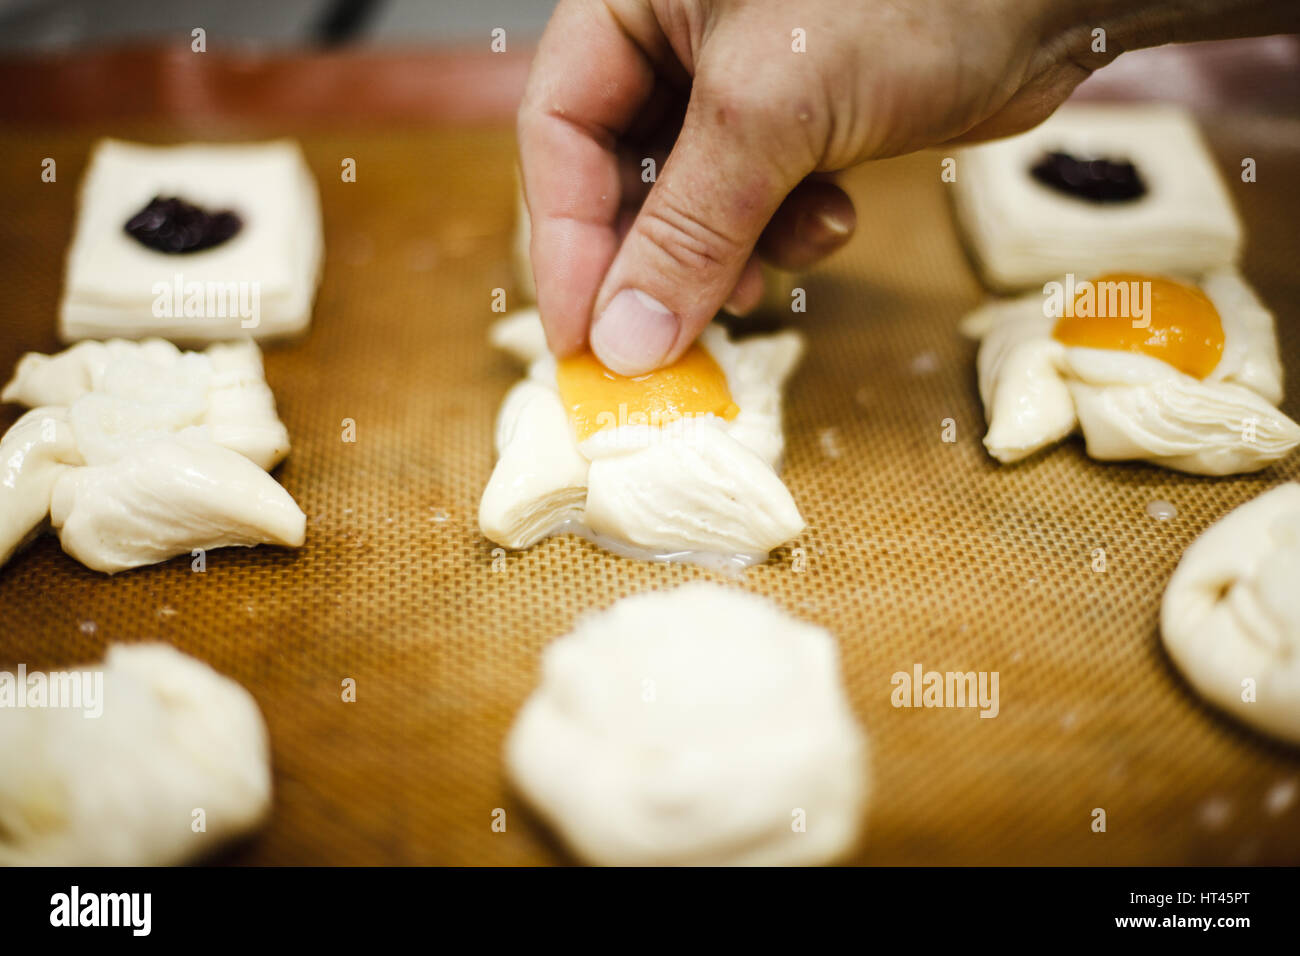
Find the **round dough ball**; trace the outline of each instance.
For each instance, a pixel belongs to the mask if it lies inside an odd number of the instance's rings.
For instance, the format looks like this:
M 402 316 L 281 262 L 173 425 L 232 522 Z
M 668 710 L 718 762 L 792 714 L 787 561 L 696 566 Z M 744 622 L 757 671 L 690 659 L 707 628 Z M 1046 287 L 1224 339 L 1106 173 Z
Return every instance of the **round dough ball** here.
M 260 826 L 271 810 L 272 782 L 268 733 L 255 699 L 239 684 L 166 644 L 112 645 L 103 663 L 75 670 L 87 675 L 88 697 L 77 696 L 77 707 L 46 706 L 5 709 L 0 715 L 0 866 L 135 866 L 172 865 L 198 858 Z M 204 829 L 194 828 L 198 809 L 203 810 Z
M 733 588 L 697 582 L 671 591 L 639 594 L 585 619 L 543 653 L 541 683 L 519 714 L 506 745 L 507 769 L 517 788 L 580 856 L 593 863 L 612 865 L 751 865 L 824 863 L 842 855 L 857 839 L 869 790 L 868 747 L 841 686 L 837 643 L 824 629 L 798 621 L 768 601 Z
M 1288 483 L 1277 487 L 1244 504 L 1210 527 L 1187 549 L 1164 594 L 1161 618 L 1162 637 L 1168 652 L 1190 683 L 1211 702 L 1259 729 L 1293 742 L 1300 742 L 1300 484 Z

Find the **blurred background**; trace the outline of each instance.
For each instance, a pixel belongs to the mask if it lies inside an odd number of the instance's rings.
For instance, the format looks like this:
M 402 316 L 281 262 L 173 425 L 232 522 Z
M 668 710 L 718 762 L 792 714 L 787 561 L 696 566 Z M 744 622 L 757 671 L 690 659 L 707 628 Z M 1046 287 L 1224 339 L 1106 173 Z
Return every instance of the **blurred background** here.
M 483 40 L 495 26 L 526 36 L 539 34 L 555 4 L 550 0 L 214 0 L 8 0 L 0 0 L 0 51 L 46 50 L 186 36 L 197 25 L 207 30 L 209 36 L 279 47 L 348 42 L 363 44 L 464 44 Z
M 370 59 L 398 51 L 454 50 L 487 53 L 493 28 L 506 29 L 511 62 L 524 63 L 556 0 L 200 0 L 0 0 L 0 58 L 21 61 L 35 55 L 49 61 L 62 54 L 148 48 L 188 49 L 190 31 L 201 26 L 207 33 L 208 52 L 218 59 L 240 56 L 248 69 L 262 57 L 327 50 Z M 1080 96 L 1095 99 L 1156 99 L 1181 102 L 1204 111 L 1227 110 L 1290 116 L 1300 114 L 1300 37 L 1282 36 L 1169 47 L 1128 53 L 1084 84 Z M 523 67 L 495 80 L 503 98 L 521 89 Z M 10 103 L 4 113 L 11 119 L 49 106 L 44 96 L 26 111 Z M 385 112 L 409 115 L 409 104 L 397 104 Z M 450 119 L 441 106 L 432 115 Z

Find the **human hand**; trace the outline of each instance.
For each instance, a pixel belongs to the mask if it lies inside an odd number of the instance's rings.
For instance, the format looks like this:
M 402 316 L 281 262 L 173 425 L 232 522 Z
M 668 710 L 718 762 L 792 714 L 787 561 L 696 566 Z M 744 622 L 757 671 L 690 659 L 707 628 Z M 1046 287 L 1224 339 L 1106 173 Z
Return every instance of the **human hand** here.
M 640 374 L 679 358 L 721 306 L 740 313 L 755 306 L 763 291 L 757 256 L 790 270 L 807 266 L 845 244 L 857 223 L 851 200 L 824 175 L 872 159 L 940 144 L 1010 135 L 1045 119 L 1089 73 L 1129 46 L 1253 30 L 1248 17 L 1237 16 L 1235 29 L 1206 23 L 1227 8 L 1281 7 L 1249 0 L 1206 0 L 1194 15 L 1174 3 L 1121 0 L 1088 4 L 1089 16 L 1079 15 L 1074 0 L 806 0 L 796 5 L 784 0 L 561 0 L 539 46 L 518 119 L 521 164 L 532 225 L 531 253 L 540 311 L 552 352 L 564 356 L 589 345 L 607 367 L 624 374 Z M 1099 25 L 1112 31 L 1105 52 L 1092 52 L 1092 31 Z M 646 159 L 655 160 L 656 182 L 642 182 Z M 799 53 L 795 30 L 804 30 L 805 50 Z

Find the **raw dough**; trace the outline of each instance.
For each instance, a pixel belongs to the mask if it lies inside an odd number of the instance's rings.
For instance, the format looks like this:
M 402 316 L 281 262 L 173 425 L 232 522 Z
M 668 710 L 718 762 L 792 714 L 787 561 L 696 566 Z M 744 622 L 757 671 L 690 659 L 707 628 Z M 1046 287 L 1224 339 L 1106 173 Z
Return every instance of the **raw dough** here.
M 1008 291 L 1034 288 L 1069 271 L 1084 277 L 1119 270 L 1193 275 L 1237 261 L 1243 234 L 1229 195 L 1189 113 L 1179 107 L 1145 106 L 1065 106 L 1040 125 L 1023 134 L 961 150 L 957 155 L 957 180 L 951 185 L 958 220 L 987 284 Z M 1125 159 L 1134 163 L 1149 192 L 1135 201 L 1120 203 L 1091 203 L 1053 191 L 1034 180 L 1028 172 L 1038 158 L 1049 151 L 1064 151 L 1082 158 Z
M 91 568 L 112 573 L 200 549 L 268 543 L 299 547 L 305 535 L 305 516 L 287 492 L 268 474 L 290 451 L 287 431 L 276 415 L 273 395 L 265 382 L 260 351 L 252 340 L 214 345 L 203 352 L 182 352 L 167 341 L 84 342 L 52 357 L 33 353 L 23 357 L 0 399 L 34 406 L 0 441 L 0 565 L 37 532 L 48 514 L 65 550 Z
M 177 864 L 209 853 L 221 844 L 253 830 L 267 818 L 271 803 L 270 755 L 266 728 L 255 700 L 240 685 L 163 643 L 110 647 L 102 668 L 102 714 L 95 718 L 79 707 L 6 707 L 0 718 L 0 865 L 74 866 L 129 866 Z M 196 809 L 203 810 L 205 830 L 194 831 Z
M 491 342 L 529 366 L 528 375 L 507 394 L 498 416 L 495 441 L 499 459 L 480 503 L 480 527 L 487 538 L 508 548 L 525 548 L 556 531 L 586 529 L 600 541 L 639 557 L 672 556 L 694 560 L 748 563 L 765 558 L 770 550 L 792 539 L 805 525 L 778 473 L 784 451 L 780 406 L 780 390 L 800 357 L 803 342 L 796 333 L 786 332 L 732 342 L 721 327 L 708 327 L 700 341 L 724 373 L 739 414 L 729 421 L 713 416 L 662 426 L 625 423 L 603 429 L 580 443 L 556 387 L 556 360 L 548 353 L 538 313 L 530 308 L 500 321 L 491 330 Z
M 1283 395 L 1283 382 L 1272 316 L 1233 269 L 1221 269 L 1205 275 L 1198 284 L 1219 311 L 1224 333 L 1224 354 L 1206 380 L 1194 378 L 1151 356 L 1108 349 L 1069 347 L 1051 336 L 1055 320 L 1044 315 L 1044 295 L 1040 292 L 985 305 L 964 319 L 964 330 L 982 339 L 977 360 L 980 392 L 989 426 L 983 442 L 992 456 L 1005 463 L 1018 461 L 1080 429 L 1086 439 L 1088 455 L 1100 460 L 1145 460 L 1168 468 L 1197 474 L 1224 475 L 1258 470 L 1288 455 L 1300 442 L 1300 427 L 1275 407 Z M 1243 423 L 1254 419 L 1253 441 Z
M 1186 550 L 1164 593 L 1160 625 L 1166 650 L 1193 687 L 1214 704 L 1262 731 L 1300 744 L 1300 587 L 1300 484 L 1288 482 L 1239 507 L 1210 527 Z M 1247 681 L 1254 699 L 1247 702 Z
M 792 865 L 830 862 L 851 848 L 858 837 L 869 792 L 869 749 L 842 688 L 837 643 L 824 629 L 797 620 L 765 600 L 736 589 L 698 582 L 670 591 L 638 594 L 584 620 L 543 652 L 541 683 L 522 709 L 506 743 L 506 767 L 516 787 L 584 860 L 606 865 Z
M 289 140 L 247 144 L 191 144 L 162 147 L 108 140 L 97 142 L 81 187 L 79 210 L 67 262 L 64 293 L 60 309 L 60 335 L 65 342 L 86 338 L 163 336 L 175 342 L 204 343 L 248 335 L 263 338 L 297 334 L 307 329 L 323 254 L 323 233 L 316 185 L 297 144 Z M 124 231 L 124 224 L 155 197 L 179 198 L 210 211 L 232 210 L 244 221 L 240 232 L 222 244 L 204 251 L 170 255 L 143 246 Z M 250 305 L 256 288 L 257 324 L 227 306 L 224 316 L 216 298 L 208 315 L 208 293 L 225 295 L 228 283 L 244 283 L 245 305 Z M 201 290 L 204 316 L 184 314 L 192 289 Z M 178 276 L 183 296 L 174 295 Z

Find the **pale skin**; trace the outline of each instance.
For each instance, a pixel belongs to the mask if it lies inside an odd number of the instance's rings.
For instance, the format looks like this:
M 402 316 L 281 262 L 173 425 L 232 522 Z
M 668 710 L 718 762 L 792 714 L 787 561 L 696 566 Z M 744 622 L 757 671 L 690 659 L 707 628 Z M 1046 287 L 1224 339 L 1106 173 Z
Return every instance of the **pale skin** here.
M 785 269 L 805 269 L 848 242 L 858 215 L 830 174 L 866 161 L 939 145 L 1005 136 L 1034 126 L 1050 115 L 1082 80 L 1125 50 L 1173 42 L 1300 30 L 1300 4 L 1292 0 L 769 0 L 561 0 L 540 42 L 518 118 L 520 161 L 532 226 L 531 256 L 541 315 L 551 350 L 562 357 L 589 347 L 612 371 L 641 374 L 678 359 L 721 308 L 741 314 L 756 306 L 762 292 L 759 258 Z M 1106 52 L 1093 52 L 1093 30 L 1106 30 Z M 655 182 L 643 182 L 648 158 L 654 160 Z M 795 52 L 795 28 L 803 31 L 805 52 Z

